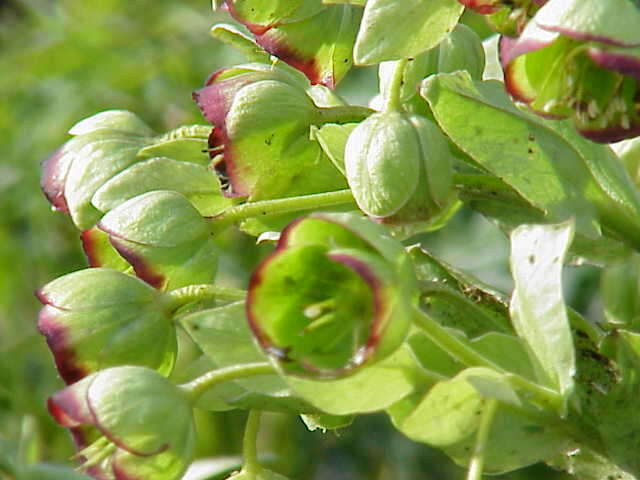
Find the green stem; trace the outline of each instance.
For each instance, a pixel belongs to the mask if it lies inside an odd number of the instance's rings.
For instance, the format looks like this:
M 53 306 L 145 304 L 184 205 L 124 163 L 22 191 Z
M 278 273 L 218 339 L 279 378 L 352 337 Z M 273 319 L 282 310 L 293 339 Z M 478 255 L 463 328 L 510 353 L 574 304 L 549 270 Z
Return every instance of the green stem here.
M 483 471 L 485 450 L 489 436 L 490 429 L 497 409 L 498 403 L 496 399 L 488 399 L 482 413 L 479 426 L 477 433 L 475 446 L 471 459 L 467 476 L 467 480 L 481 480 Z
M 396 62 L 387 93 L 387 97 L 385 100 L 384 112 L 388 112 L 401 111 L 401 91 L 404 81 L 404 73 L 408 61 L 407 59 L 403 59 Z
M 242 471 L 247 474 L 247 475 L 250 480 L 254 480 L 262 468 L 259 463 L 257 452 L 257 435 L 259 427 L 260 417 L 260 411 L 255 410 L 251 410 L 248 415 L 243 440 L 243 464 Z
M 230 208 L 224 212 L 216 216 L 207 218 L 211 223 L 212 232 L 216 233 L 233 224 L 249 218 L 280 214 L 312 209 L 317 209 L 341 205 L 355 205 L 355 201 L 351 192 L 348 188 L 344 190 L 277 199 L 252 202 L 247 203 Z
M 375 112 L 375 111 L 367 107 L 352 105 L 346 105 L 344 106 L 340 106 L 319 108 L 317 112 L 317 118 L 316 122 L 320 124 L 329 123 L 336 123 L 340 124 L 347 123 L 356 123 L 365 119 Z
M 267 375 L 276 373 L 274 367 L 268 362 L 258 362 L 254 363 L 235 365 L 212 370 L 185 384 L 179 385 L 191 402 L 195 403 L 202 394 L 208 390 L 221 383 L 232 380 L 254 376 Z
M 469 367 L 486 367 L 505 375 L 514 388 L 525 390 L 528 394 L 528 400 L 544 408 L 550 408 L 559 411 L 562 406 L 562 398 L 558 393 L 528 380 L 521 376 L 505 370 L 482 355 L 458 338 L 451 334 L 441 325 L 418 308 L 414 308 L 414 322 L 431 340 L 457 360 Z
M 196 301 L 200 301 L 209 299 L 230 300 L 228 301 L 243 300 L 246 296 L 246 291 L 230 287 L 225 287 L 217 285 L 205 284 L 199 285 L 191 285 L 167 292 L 164 295 L 167 307 L 170 312 L 174 312 L 179 308 L 189 303 Z

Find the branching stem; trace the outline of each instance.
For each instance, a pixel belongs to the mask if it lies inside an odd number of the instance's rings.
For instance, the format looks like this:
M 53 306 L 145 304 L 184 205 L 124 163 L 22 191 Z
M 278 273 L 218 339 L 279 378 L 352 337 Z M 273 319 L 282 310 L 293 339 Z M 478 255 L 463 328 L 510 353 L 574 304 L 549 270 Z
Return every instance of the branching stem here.
M 211 228 L 213 233 L 217 233 L 223 229 L 233 224 L 249 218 L 281 214 L 285 213 L 343 205 L 355 205 L 355 201 L 350 189 L 343 190 L 270 200 L 251 202 L 233 207 L 220 214 L 213 217 L 208 217 L 207 220 L 211 222 Z
M 235 365 L 212 370 L 189 382 L 179 386 L 185 393 L 191 402 L 195 403 L 201 395 L 208 390 L 221 383 L 232 380 L 254 376 L 265 375 L 276 373 L 274 367 L 268 362 L 257 362 L 255 363 Z

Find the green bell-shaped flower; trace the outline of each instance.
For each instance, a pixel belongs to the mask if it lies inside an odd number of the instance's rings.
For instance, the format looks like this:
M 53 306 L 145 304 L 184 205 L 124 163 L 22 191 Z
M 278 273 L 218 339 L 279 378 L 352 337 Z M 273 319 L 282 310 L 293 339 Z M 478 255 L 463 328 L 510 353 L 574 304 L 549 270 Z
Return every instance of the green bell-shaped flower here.
M 81 468 L 96 479 L 133 480 L 137 479 L 176 480 L 180 478 L 192 460 L 195 442 L 195 430 L 192 415 L 192 407 L 182 390 L 154 371 L 143 367 L 125 366 L 111 368 L 95 373 L 51 396 L 48 401 L 49 412 L 59 424 L 70 429 L 80 450 L 76 456 L 83 464 Z
M 345 165 L 347 180 L 360 209 L 374 219 L 387 223 L 407 223 L 430 220 L 445 210 L 453 201 L 451 155 L 446 138 L 432 122 L 419 115 L 390 111 L 372 115 L 361 123 L 351 132 L 345 148 Z
M 383 228 L 355 214 L 314 214 L 294 221 L 283 231 L 275 251 L 260 264 L 251 277 L 246 305 L 249 324 L 258 342 L 287 374 L 331 378 L 347 375 L 363 365 L 382 359 L 397 349 L 404 339 L 411 321 L 411 306 L 417 297 L 413 270 L 401 244 L 390 238 Z
M 103 268 L 94 268 L 71 273 L 49 283 L 35 293 L 44 306 L 39 312 L 38 329 L 45 336 L 61 377 L 68 385 L 100 369 L 123 364 L 140 365 L 155 369 L 166 376 L 171 372 L 175 360 L 177 347 L 176 336 L 170 313 L 161 293 L 137 278 L 117 271 Z

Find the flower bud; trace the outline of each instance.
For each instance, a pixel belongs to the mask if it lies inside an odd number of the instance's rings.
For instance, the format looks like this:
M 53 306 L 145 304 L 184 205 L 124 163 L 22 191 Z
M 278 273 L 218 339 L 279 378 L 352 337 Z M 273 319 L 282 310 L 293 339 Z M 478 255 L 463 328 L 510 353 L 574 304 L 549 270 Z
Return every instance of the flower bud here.
M 554 118 L 571 118 L 580 133 L 593 141 L 607 143 L 637 136 L 640 132 L 640 54 L 637 47 L 640 43 L 640 9 L 631 2 L 624 0 L 601 2 L 597 0 L 550 0 L 536 15 L 517 40 L 502 38 L 500 48 L 501 62 L 505 70 L 505 84 L 510 94 L 515 98 L 528 104 L 535 113 Z
M 59 424 L 70 429 L 82 447 L 77 456 L 84 464 L 80 467 L 95 478 L 176 480 L 180 478 L 193 458 L 195 434 L 191 405 L 181 390 L 156 372 L 143 367 L 125 366 L 106 369 L 93 374 L 51 396 L 48 401 L 49 412 Z M 87 446 L 82 437 L 98 438 Z
M 210 232 L 206 221 L 186 197 L 176 192 L 159 190 L 150 192 L 134 197 L 107 213 L 98 224 L 98 228 L 107 234 L 110 242 L 118 252 L 133 268 L 137 276 L 156 288 L 168 290 L 198 283 L 212 283 L 216 272 L 218 254 L 216 247 L 212 244 Z
M 247 314 L 252 331 L 265 352 L 273 358 L 287 374 L 331 378 L 347 375 L 363 365 L 382 359 L 397 349 L 404 339 L 411 321 L 411 309 L 416 297 L 415 276 L 402 246 L 387 235 L 384 229 L 354 214 L 314 214 L 294 221 L 283 231 L 275 251 L 260 264 L 251 276 L 247 304 Z
M 70 214 L 75 225 L 81 230 L 90 229 L 103 214 L 91 203 L 94 193 L 107 181 L 112 177 L 138 161 L 137 152 L 145 143 L 152 132 L 139 118 L 127 111 L 114 110 L 99 113 L 80 122 L 70 129 L 69 133 L 75 136 L 42 163 L 41 187 L 54 209 Z
M 44 335 L 51 350 L 60 375 L 67 384 L 72 383 L 95 371 L 111 366 L 127 364 L 147 366 L 167 375 L 172 371 L 177 349 L 175 330 L 160 293 L 139 279 L 114 270 L 99 268 L 93 268 L 68 274 L 49 283 L 35 293 L 44 306 L 39 312 L 38 329 Z
M 318 118 L 318 109 L 306 90 L 310 86 L 305 78 L 297 72 L 256 63 L 235 67 L 217 72 L 212 75 L 204 88 L 194 93 L 194 98 L 206 119 L 214 125 L 209 141 L 213 165 L 221 180 L 225 195 L 247 197 L 251 201 L 323 192 L 345 188 L 344 179 L 322 152 L 319 144 L 309 138 L 309 128 Z
M 304 73 L 312 84 L 319 84 L 334 88 L 350 69 L 353 62 L 352 52 L 361 17 L 360 9 L 341 5 L 324 5 L 317 0 L 283 0 L 269 1 L 267 6 L 262 0 L 246 0 L 241 2 L 225 0 L 227 8 L 233 17 L 247 28 L 254 36 L 255 42 L 267 52 L 294 68 Z
M 397 112 L 381 112 L 371 116 L 357 126 L 350 135 L 345 148 L 345 167 L 348 182 L 359 208 L 369 216 L 387 223 L 406 223 L 429 220 L 445 210 L 452 199 L 452 173 L 450 153 L 446 139 L 432 122 L 421 116 Z

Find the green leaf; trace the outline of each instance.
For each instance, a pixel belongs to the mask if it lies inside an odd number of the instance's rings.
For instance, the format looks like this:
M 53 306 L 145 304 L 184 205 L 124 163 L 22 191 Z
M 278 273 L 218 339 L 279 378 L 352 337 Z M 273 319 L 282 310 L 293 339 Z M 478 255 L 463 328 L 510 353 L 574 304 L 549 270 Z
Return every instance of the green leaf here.
M 546 461 L 552 467 L 565 471 L 569 474 L 581 480 L 601 480 L 605 479 L 626 480 L 636 480 L 637 477 L 624 471 L 614 464 L 609 459 L 586 448 L 582 447 L 580 449 L 572 450 L 568 453 L 554 457 Z
M 599 237 L 599 223 L 617 233 L 619 237 L 632 246 L 640 245 L 640 196 L 612 151 L 606 146 L 598 145 L 581 138 L 566 122 L 550 121 L 536 118 L 515 108 L 508 98 L 499 82 L 473 82 L 465 72 L 433 75 L 422 83 L 421 94 L 429 103 L 439 125 L 456 145 L 477 163 L 514 189 L 526 202 L 543 212 L 547 221 L 556 222 L 575 216 L 577 233 L 594 240 Z
M 556 428 L 558 424 L 539 424 L 509 408 L 503 408 L 498 409 L 491 425 L 488 442 L 484 451 L 484 473 L 494 475 L 510 472 L 539 462 L 553 456 L 558 455 L 575 445 L 573 440 L 566 437 Z M 468 467 L 474 448 L 476 439 L 474 434 L 457 443 L 443 448 L 443 451 L 462 467 Z
M 270 59 L 270 55 L 265 51 L 253 40 L 239 30 L 234 24 L 215 24 L 210 31 L 210 35 L 214 38 L 234 48 L 245 56 L 249 62 L 254 62 L 269 63 Z
M 513 273 L 515 288 L 511 303 L 512 322 L 518 334 L 529 347 L 533 363 L 543 372 L 540 380 L 567 399 L 574 387 L 575 355 L 572 337 L 562 292 L 562 268 L 574 231 L 573 222 L 556 225 L 523 225 L 513 232 L 511 238 L 511 268 Z
M 23 468 L 19 477 L 19 480 L 89 480 L 92 478 L 69 467 L 59 465 L 45 464 L 38 464 L 34 465 L 30 465 Z
M 601 287 L 600 291 L 606 320 L 611 326 L 616 328 L 625 327 L 637 330 L 640 325 L 640 280 L 639 276 L 640 270 L 640 256 L 634 254 L 625 262 L 609 266 L 603 270 L 601 278 Z
M 186 315 L 180 318 L 180 322 L 191 337 L 215 366 L 219 367 L 267 361 L 268 357 L 257 347 L 245 317 L 245 302 L 236 302 L 231 304 Z M 255 408 L 296 413 L 305 412 L 313 413 L 317 410 L 300 398 L 292 393 L 280 376 L 274 374 L 259 376 L 248 379 L 239 379 L 232 382 L 227 382 L 219 387 L 224 387 L 228 384 L 233 384 L 234 389 L 226 389 L 214 388 L 212 394 L 222 397 L 224 403 L 242 408 Z M 198 404 L 202 408 L 207 408 L 207 392 Z
M 407 348 L 402 347 L 392 355 L 379 363 L 363 368 L 356 373 L 343 379 L 328 381 L 319 381 L 290 376 L 284 378 L 294 392 L 295 392 L 319 409 L 334 415 L 345 415 L 372 412 L 384 409 L 395 403 L 413 391 L 416 385 L 423 381 L 415 365 L 415 360 Z
M 335 167 L 344 175 L 346 175 L 344 164 L 344 154 L 346 143 L 351 132 L 355 129 L 358 124 L 352 123 L 348 124 L 326 124 L 319 128 L 312 126 L 311 131 L 311 138 L 319 143 L 323 151 L 329 158 Z
M 464 371 L 452 379 L 439 382 L 424 394 L 415 394 L 405 402 L 395 405 L 388 411 L 396 428 L 413 440 L 434 446 L 441 447 L 454 444 L 466 438 L 474 433 L 478 427 L 484 400 L 477 390 L 467 380 L 466 375 L 469 370 L 487 370 L 485 369 L 470 369 Z
M 310 431 L 320 430 L 324 433 L 328 430 L 334 430 L 346 427 L 352 423 L 354 419 L 353 415 L 340 416 L 325 414 L 302 414 L 301 418 Z
M 421 290 L 428 295 L 426 299 L 430 309 L 429 314 L 435 317 L 446 326 L 462 330 L 468 337 L 473 338 L 492 331 L 499 331 L 505 333 L 511 333 L 512 329 L 510 325 L 506 295 L 492 288 L 470 275 L 457 270 L 418 246 L 413 246 L 407 249 L 412 258 L 418 280 L 421 282 Z
M 369 0 L 366 4 L 364 14 L 354 49 L 354 58 L 357 65 L 369 65 L 383 61 L 412 57 L 435 46 L 455 27 L 464 8 L 457 0 L 395 0 Z
M 402 400 L 387 410 L 395 427 L 413 440 L 441 448 L 462 466 L 467 466 L 476 440 L 475 436 L 487 396 L 513 405 L 508 407 L 500 406 L 494 418 L 484 456 L 486 473 L 502 473 L 520 468 L 561 452 L 569 442 L 563 436 L 546 425 L 540 425 L 517 413 L 518 396 L 511 388 L 505 376 L 487 368 L 469 368 L 451 379 L 439 382 L 426 392 L 418 392 Z
M 207 140 L 211 131 L 211 127 L 200 125 L 181 126 L 180 127 L 155 138 L 138 152 L 138 156 L 146 158 L 157 157 L 166 157 L 185 162 L 192 162 L 207 166 L 210 160 L 207 152 L 208 144 Z
M 113 177 L 98 189 L 92 198 L 92 202 L 95 207 L 104 212 L 108 212 L 133 197 L 155 190 L 171 190 L 182 194 L 195 204 L 204 215 L 213 215 L 220 212 L 230 204 L 230 200 L 222 196 L 218 179 L 206 166 L 160 157 L 143 161 L 135 164 Z

